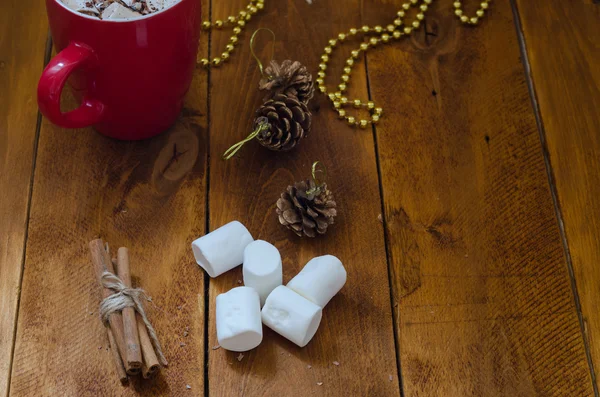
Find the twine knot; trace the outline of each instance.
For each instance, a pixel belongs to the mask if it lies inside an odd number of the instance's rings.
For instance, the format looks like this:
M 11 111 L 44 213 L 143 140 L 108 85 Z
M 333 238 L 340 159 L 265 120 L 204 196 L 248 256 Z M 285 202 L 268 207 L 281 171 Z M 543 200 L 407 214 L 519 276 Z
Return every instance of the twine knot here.
M 121 312 L 124 308 L 133 307 L 140 315 L 147 329 L 150 338 L 160 363 L 164 366 L 168 365 L 167 361 L 163 353 L 155 331 L 148 319 L 145 311 L 143 301 L 151 301 L 143 289 L 139 288 L 130 288 L 125 285 L 120 278 L 106 270 L 102 275 L 102 283 L 104 287 L 115 291 L 115 293 L 107 297 L 101 302 L 99 310 L 101 319 L 104 325 L 108 327 L 110 315 L 116 312 Z

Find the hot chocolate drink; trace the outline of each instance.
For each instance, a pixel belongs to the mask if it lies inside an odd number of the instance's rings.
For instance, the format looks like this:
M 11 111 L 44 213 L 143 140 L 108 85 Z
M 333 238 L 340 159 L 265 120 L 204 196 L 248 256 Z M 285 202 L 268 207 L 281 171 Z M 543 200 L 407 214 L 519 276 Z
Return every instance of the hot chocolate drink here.
M 163 10 L 172 6 L 181 0 L 61 0 L 67 7 L 75 11 L 104 20 L 130 20 L 139 18 L 143 16 Z

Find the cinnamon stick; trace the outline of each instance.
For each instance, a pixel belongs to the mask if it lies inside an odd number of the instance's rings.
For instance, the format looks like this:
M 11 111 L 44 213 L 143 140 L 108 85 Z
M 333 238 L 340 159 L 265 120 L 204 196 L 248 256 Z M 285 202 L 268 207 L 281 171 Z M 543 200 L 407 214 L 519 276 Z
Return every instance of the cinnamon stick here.
M 128 378 L 122 361 L 120 356 L 115 338 L 110 328 L 108 328 L 107 331 L 110 347 L 117 373 L 122 384 L 124 385 L 128 383 Z
M 140 314 L 136 312 L 137 325 L 142 353 L 143 357 L 143 362 L 142 373 L 144 378 L 149 378 L 153 376 L 160 368 L 159 362 L 150 338 L 146 327 Z
M 137 325 L 136 324 L 136 313 L 134 307 L 127 307 L 122 310 L 122 314 L 124 330 L 124 339 L 126 347 L 126 367 L 130 376 L 139 373 L 142 366 L 142 353 L 140 349 L 140 344 Z M 131 288 L 131 280 L 128 249 L 124 247 L 118 248 L 117 259 L 117 268 L 118 276 L 122 281 L 125 286 Z
M 89 246 L 92 262 L 98 283 L 99 283 L 103 290 L 103 297 L 105 298 L 113 294 L 111 290 L 102 286 L 102 275 L 104 271 L 114 273 L 113 265 L 109 253 L 105 247 L 102 239 L 97 239 L 90 242 Z M 124 340 L 124 333 L 122 317 L 120 313 L 114 313 L 109 316 L 109 326 L 117 346 L 121 358 L 124 364 L 126 361 L 126 348 Z

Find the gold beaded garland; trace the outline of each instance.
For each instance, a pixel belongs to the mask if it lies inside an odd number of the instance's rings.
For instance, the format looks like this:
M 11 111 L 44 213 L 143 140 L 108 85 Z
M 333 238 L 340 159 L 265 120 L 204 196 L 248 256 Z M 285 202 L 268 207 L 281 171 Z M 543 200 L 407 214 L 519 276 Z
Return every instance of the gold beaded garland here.
M 232 30 L 233 34 L 230 39 L 225 51 L 222 53 L 220 57 L 212 59 L 212 61 L 206 58 L 199 59 L 199 64 L 206 67 L 212 66 L 214 67 L 219 66 L 230 58 L 230 54 L 234 51 L 238 38 L 245 26 L 247 21 L 251 19 L 253 15 L 264 8 L 264 0 L 251 0 L 249 4 L 245 7 L 247 11 L 241 10 L 238 14 L 238 16 L 229 16 L 224 20 L 216 20 L 213 24 L 209 21 L 204 21 L 201 27 L 205 30 L 209 30 L 212 28 L 220 29 L 227 26 L 233 26 Z M 325 92 L 322 88 L 321 92 Z
M 379 121 L 383 113 L 383 109 L 375 105 L 373 101 L 364 102 L 359 99 L 352 100 L 343 95 L 350 83 L 352 68 L 361 51 L 365 52 L 370 48 L 376 47 L 380 43 L 389 43 L 391 38 L 398 39 L 403 36 L 409 35 L 421 26 L 421 21 L 425 20 L 425 14 L 433 0 L 407 0 L 402 5 L 392 23 L 384 27 L 379 25 L 372 27 L 366 25 L 359 28 L 352 28 L 346 33 L 341 33 L 334 39 L 329 40 L 328 45 L 325 49 L 324 56 L 321 57 L 322 62 L 319 66 L 319 80 L 317 81 L 320 91 L 328 96 L 338 114 L 339 118 L 346 120 L 349 125 L 367 129 L 368 124 L 374 124 Z M 341 75 L 341 83 L 337 86 L 339 90 L 334 93 L 330 93 L 324 83 L 326 75 L 325 71 L 331 55 L 337 44 L 338 40 L 343 41 L 359 33 L 375 35 L 365 37 L 365 41 L 361 43 L 357 49 L 352 50 Z M 468 25 L 476 25 L 485 14 L 492 0 L 485 0 L 479 4 L 479 8 L 471 18 L 465 14 L 462 8 L 462 1 L 453 1 L 454 13 L 461 22 Z M 359 120 L 348 114 L 343 107 L 350 104 L 357 108 L 365 107 L 370 113 L 370 120 L 364 119 Z M 411 7 L 415 7 L 417 12 L 414 20 L 409 22 L 403 20 L 407 12 Z

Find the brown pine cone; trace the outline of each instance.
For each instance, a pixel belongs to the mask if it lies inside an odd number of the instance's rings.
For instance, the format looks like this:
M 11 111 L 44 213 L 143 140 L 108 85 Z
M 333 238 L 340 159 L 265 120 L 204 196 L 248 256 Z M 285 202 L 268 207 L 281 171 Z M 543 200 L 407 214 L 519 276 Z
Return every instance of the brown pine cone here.
M 265 70 L 266 77 L 260 80 L 259 85 L 259 89 L 264 90 L 269 90 L 271 94 L 267 97 L 270 98 L 278 94 L 284 94 L 290 96 L 295 96 L 300 101 L 307 104 L 314 94 L 314 86 L 312 76 L 300 62 L 288 60 L 284 60 L 280 65 L 275 61 L 271 61 L 270 65 Z
M 296 233 L 300 238 L 304 235 L 310 237 L 314 237 L 318 234 L 325 234 L 329 225 L 334 223 L 334 217 L 337 215 L 336 206 L 333 195 L 327 188 L 325 183 L 315 190 L 315 183 L 311 178 L 310 180 L 297 182 L 292 186 L 288 186 L 287 190 L 283 192 L 277 202 L 277 207 L 276 211 L 278 215 L 280 223 Z
M 298 141 L 308 134 L 310 130 L 312 115 L 305 104 L 293 97 L 287 96 L 284 94 L 278 94 L 266 102 L 258 109 L 256 118 L 254 124 L 254 130 L 258 129 L 263 124 L 268 124 L 268 128 L 263 128 L 257 136 L 257 140 L 264 146 L 272 150 L 279 151 L 287 151 L 292 149 L 297 145 Z

